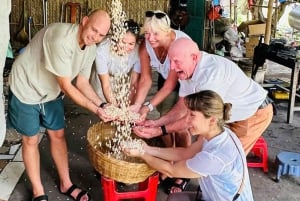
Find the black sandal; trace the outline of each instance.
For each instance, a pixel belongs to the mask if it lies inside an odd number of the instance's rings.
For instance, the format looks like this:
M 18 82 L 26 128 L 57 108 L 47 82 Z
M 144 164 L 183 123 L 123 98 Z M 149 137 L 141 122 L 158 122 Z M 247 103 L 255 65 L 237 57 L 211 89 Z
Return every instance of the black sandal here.
M 66 195 L 76 201 L 80 201 L 83 196 L 86 195 L 88 196 L 88 201 L 91 201 L 91 197 L 89 193 L 88 192 L 77 187 L 78 186 L 74 184 L 65 192 L 61 192 L 60 190 L 60 193 Z M 75 199 L 71 194 L 72 194 L 72 193 L 75 189 L 79 189 L 81 190 L 77 196 Z
M 46 195 L 42 195 L 34 198 L 32 198 L 32 201 L 44 201 L 42 200 L 47 201 L 48 201 L 48 196 Z
M 159 180 L 159 185 L 163 186 L 164 187 L 168 187 L 170 186 L 174 183 L 174 179 L 172 178 L 167 177 L 167 178 Z
M 189 183 L 190 179 L 186 178 L 177 178 L 181 180 L 183 180 L 179 183 L 180 184 L 176 183 L 176 178 L 175 180 L 171 186 L 169 186 L 167 193 L 169 194 L 174 192 L 171 192 L 171 191 L 173 187 L 178 188 L 182 189 L 181 190 L 182 193 L 186 188 L 188 183 Z

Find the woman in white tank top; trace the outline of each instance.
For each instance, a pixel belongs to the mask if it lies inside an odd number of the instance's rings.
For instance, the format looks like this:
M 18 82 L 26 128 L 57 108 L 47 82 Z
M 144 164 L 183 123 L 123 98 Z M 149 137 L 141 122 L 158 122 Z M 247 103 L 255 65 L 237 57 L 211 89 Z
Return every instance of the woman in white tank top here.
M 141 43 L 139 51 L 141 66 L 141 73 L 138 85 L 137 92 L 134 104 L 131 106 L 131 110 L 135 112 L 140 112 L 142 120 L 145 120 L 148 113 L 152 111 L 154 107 L 161 106 L 157 108 L 162 115 L 172 108 L 175 103 L 177 102 L 178 94 L 175 89 L 177 85 L 177 76 L 175 71 L 170 69 L 170 61 L 167 55 L 169 47 L 173 41 L 183 37 L 190 38 L 188 35 L 181 31 L 172 29 L 170 25 L 170 20 L 167 14 L 158 10 L 156 11 L 146 11 L 145 16 L 145 20 L 143 28 L 145 36 L 145 40 Z M 174 136 L 169 135 L 162 138 L 166 147 L 173 146 L 188 146 L 191 142 L 189 135 L 179 135 L 175 134 Z M 152 85 L 152 70 L 158 72 L 165 80 L 163 85 L 152 98 L 150 101 L 145 102 L 148 92 Z M 183 179 L 179 179 L 176 183 L 182 184 L 187 181 Z M 151 121 L 147 121 L 145 125 L 150 126 Z M 183 190 L 178 188 L 173 192 Z M 173 144 L 174 140 L 176 144 Z

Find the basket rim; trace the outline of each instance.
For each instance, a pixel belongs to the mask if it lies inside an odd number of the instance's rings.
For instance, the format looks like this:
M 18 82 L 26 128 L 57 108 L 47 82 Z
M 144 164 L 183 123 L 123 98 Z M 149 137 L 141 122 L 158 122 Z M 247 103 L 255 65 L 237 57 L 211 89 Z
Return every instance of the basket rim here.
M 143 162 L 132 162 L 121 160 L 109 155 L 102 152 L 99 148 L 97 150 L 96 144 L 93 140 L 100 126 L 101 126 L 105 123 L 100 122 L 93 125 L 88 129 L 87 136 L 87 141 L 88 141 L 87 145 L 89 158 L 94 168 L 102 175 L 120 182 L 127 183 L 138 183 L 143 181 L 157 171 L 150 167 L 147 163 Z

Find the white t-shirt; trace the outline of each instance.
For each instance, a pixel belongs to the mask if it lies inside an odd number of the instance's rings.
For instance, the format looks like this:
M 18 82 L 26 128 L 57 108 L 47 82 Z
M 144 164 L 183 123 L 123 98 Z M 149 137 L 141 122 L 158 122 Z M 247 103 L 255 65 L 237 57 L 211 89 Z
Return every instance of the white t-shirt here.
M 249 177 L 245 154 L 239 140 L 233 132 L 226 127 L 224 132 L 209 141 L 205 140 L 201 152 L 197 153 L 194 157 L 186 162 L 188 168 L 203 176 L 198 180 L 202 191 L 202 199 L 206 201 L 232 201 L 237 192 L 238 192 L 244 175 L 244 184 L 243 189 L 237 201 L 253 201 L 253 197 Z
M 109 39 L 106 39 L 97 46 L 97 50 L 95 62 L 98 74 L 106 74 L 108 73 L 113 75 L 114 74 L 122 74 L 130 72 L 133 69 L 135 72 L 140 73 L 140 64 L 138 50 L 138 45 L 136 45 L 135 49 L 127 55 L 123 56 L 119 56 L 115 54 L 112 54 L 111 49 L 111 43 Z M 126 65 L 121 65 L 123 64 L 124 61 Z
M 202 51 L 200 62 L 197 65 L 191 79 L 185 80 L 179 80 L 180 84 L 179 96 L 182 97 L 204 90 L 212 90 L 220 95 L 225 103 L 231 103 L 232 105 L 231 116 L 229 122 L 245 120 L 254 114 L 265 99 L 267 95 L 267 91 L 263 89 L 260 85 L 245 75 L 245 73 L 234 63 L 228 59 L 215 55 L 206 53 Z
M 150 44 L 146 39 L 146 49 L 150 57 L 150 66 L 151 66 L 153 70 L 155 70 L 161 74 L 164 79 L 167 79 L 170 69 L 170 61 L 167 55 L 164 63 L 161 63 L 159 59 L 157 57 L 155 53 L 153 48 L 152 48 Z M 177 30 L 172 30 L 174 31 L 176 36 L 174 41 L 178 39 L 179 38 L 190 38 L 188 35 L 181 31 Z
M 92 65 L 95 58 L 96 49 L 96 45 L 86 46 L 84 50 L 81 49 L 77 40 L 78 34 L 78 25 L 65 23 L 53 23 L 38 32 L 27 46 L 22 54 L 17 57 L 13 65 L 9 79 L 10 88 L 14 94 L 21 102 L 29 104 L 37 104 L 47 102 L 55 99 L 60 94 L 61 90 L 55 76 L 74 78 L 79 74 L 89 79 Z
M 140 73 L 141 69 L 140 65 L 140 61 L 138 51 L 138 45 L 136 45 L 135 49 L 127 55 L 123 56 L 119 56 L 111 52 L 111 43 L 109 39 L 106 39 L 97 46 L 97 50 L 95 62 L 92 71 L 90 80 L 91 84 L 98 95 L 103 101 L 105 98 L 99 78 L 98 74 L 102 75 L 105 74 L 109 74 L 112 83 L 113 75 L 118 74 L 128 74 L 132 70 L 137 73 Z

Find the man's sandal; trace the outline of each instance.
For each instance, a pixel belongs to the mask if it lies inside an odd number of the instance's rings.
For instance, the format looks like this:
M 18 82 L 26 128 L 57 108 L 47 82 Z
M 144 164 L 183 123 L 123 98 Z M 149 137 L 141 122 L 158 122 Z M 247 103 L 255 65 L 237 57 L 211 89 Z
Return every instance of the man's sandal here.
M 42 195 L 34 198 L 32 198 L 32 201 L 48 201 L 48 196 L 46 195 Z
M 75 198 L 71 195 L 74 190 L 77 189 L 81 189 L 77 187 L 78 186 L 74 184 L 65 192 L 61 192 L 60 190 L 60 193 L 66 195 L 76 201 L 80 201 L 83 196 L 86 195 L 88 196 L 88 201 L 91 201 L 91 197 L 89 193 L 87 191 L 83 190 L 80 191 L 76 198 Z
M 168 191 L 167 193 L 170 194 L 170 193 L 174 193 L 175 192 L 174 190 L 173 192 L 174 188 L 178 188 L 182 191 L 175 191 L 178 192 L 182 192 L 186 189 L 188 182 L 189 184 L 190 179 L 186 178 L 178 178 L 178 179 L 177 178 L 171 186 L 169 186 Z M 182 181 L 180 183 L 176 183 L 177 180 L 179 179 L 180 180 Z

